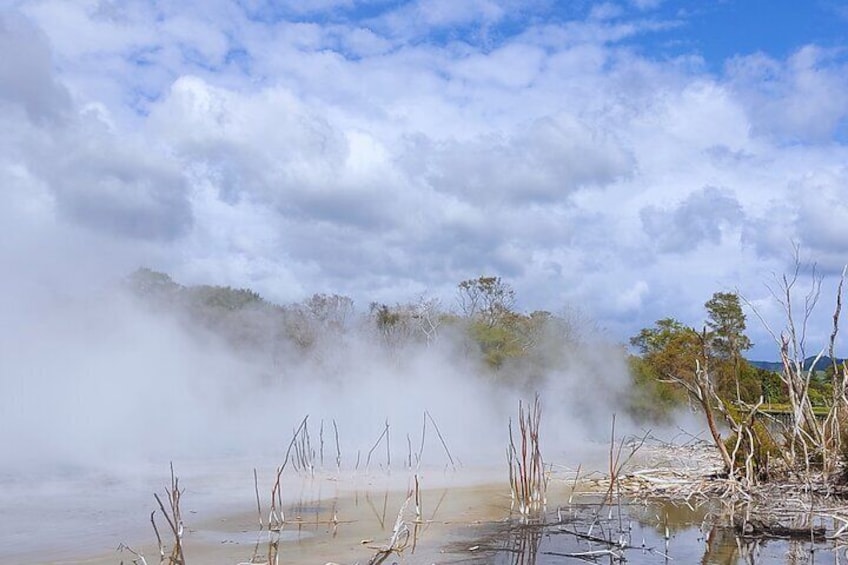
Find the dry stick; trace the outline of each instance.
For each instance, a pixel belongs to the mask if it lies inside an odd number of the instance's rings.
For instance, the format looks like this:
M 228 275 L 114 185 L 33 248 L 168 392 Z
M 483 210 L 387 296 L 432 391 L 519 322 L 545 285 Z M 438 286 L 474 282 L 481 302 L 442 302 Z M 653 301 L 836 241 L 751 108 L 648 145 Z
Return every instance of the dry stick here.
M 650 430 L 643 435 L 638 443 L 633 446 L 625 460 L 621 462 L 621 453 L 626 440 L 622 439 L 617 450 L 615 450 L 615 414 L 613 414 L 610 447 L 610 484 L 595 514 L 595 520 L 590 527 L 590 531 L 594 526 L 599 516 L 605 505 L 609 502 L 610 508 L 610 518 L 612 511 L 613 492 L 618 488 L 619 512 L 619 526 L 620 530 L 622 526 L 621 520 L 620 495 L 620 484 L 618 477 L 623 469 L 636 453 L 644 444 L 650 434 Z
M 425 409 L 423 417 L 423 422 L 421 438 L 421 442 L 419 450 L 417 457 L 417 465 L 415 466 L 420 467 L 422 460 L 426 434 L 427 422 L 427 413 Z
M 390 472 L 391 466 L 390 444 L 389 431 L 389 424 L 387 418 L 386 423 L 386 442 L 387 466 L 388 471 Z
M 322 470 L 324 466 L 324 420 L 321 418 L 319 431 L 320 451 L 320 464 Z
M 403 519 L 404 513 L 411 499 L 411 493 L 399 510 L 393 529 L 392 534 L 387 544 L 381 549 L 377 553 L 369 562 L 369 565 L 378 565 L 385 561 L 391 553 L 396 553 L 400 554 L 408 545 L 410 534 L 409 529 Z
M 576 491 L 580 473 L 582 464 L 578 464 L 572 487 L 572 491 L 570 495 L 568 500 L 568 504 L 571 505 L 573 500 L 573 497 Z
M 422 510 L 420 490 L 420 486 L 418 474 L 416 473 L 414 476 L 414 496 L 415 502 L 416 522 L 421 522 L 423 513 Z
M 619 531 L 621 531 L 623 527 L 622 520 L 621 501 L 620 482 L 618 479 L 621 467 L 616 468 L 620 462 L 621 454 L 625 441 L 623 437 L 615 455 L 614 463 L 611 459 L 611 471 L 612 475 L 611 484 L 611 489 L 614 485 L 616 497 L 619 525 Z M 615 424 L 616 414 L 613 413 L 612 421 L 611 442 L 614 442 L 615 434 Z M 612 504 L 612 499 L 610 499 L 610 504 Z M 611 443 L 611 449 L 613 444 Z
M 512 419 L 510 418 L 508 423 L 509 435 L 509 444 L 507 448 L 507 454 L 509 473 L 509 479 L 512 503 L 515 504 L 518 494 L 518 485 L 516 481 L 516 474 L 515 455 L 516 451 L 514 443 L 512 425 Z
M 165 551 L 161 536 L 160 534 L 154 518 L 155 510 L 150 513 L 150 520 L 156 536 L 160 555 L 160 564 L 165 558 Z
M 836 294 L 836 304 L 833 316 L 832 332 L 830 336 L 828 353 L 831 359 L 833 374 L 831 379 L 832 393 L 832 404 L 825 420 L 825 427 L 830 430 L 829 440 L 833 445 L 833 452 L 838 454 L 842 449 L 842 439 L 840 414 L 846 403 L 845 393 L 846 385 L 845 377 L 848 377 L 848 372 L 844 373 L 842 379 L 840 379 L 838 364 L 835 357 L 835 344 L 839 329 L 839 322 L 842 306 L 842 294 L 844 281 L 848 272 L 848 264 L 842 271 Z M 826 462 L 825 467 L 829 472 L 829 466 Z
M 168 497 L 174 518 L 178 525 L 180 537 L 182 534 L 183 526 L 181 516 L 181 512 L 179 503 L 182 493 L 179 489 L 179 479 L 175 476 L 174 471 L 173 462 L 170 462 L 171 485 L 171 489 Z
M 302 431 L 297 437 L 295 448 L 295 452 L 297 465 L 295 465 L 295 469 L 298 470 L 302 469 L 306 470 L 306 460 L 305 451 L 306 447 L 305 442 L 305 435 Z
M 139 552 L 135 550 L 131 547 L 125 544 L 121 543 L 117 549 L 117 551 L 121 552 L 125 549 L 134 555 L 140 561 L 142 565 L 148 565 L 146 560 L 144 556 Z M 134 563 L 138 563 L 139 561 L 133 560 Z M 120 562 L 123 563 L 123 561 Z
M 272 487 L 271 496 L 271 508 L 269 516 L 269 529 L 278 530 L 285 522 L 285 516 L 282 503 L 281 488 L 281 477 L 290 459 L 291 453 L 293 447 L 297 452 L 297 440 L 302 431 L 307 425 L 309 415 L 306 415 L 294 432 L 291 440 L 286 451 L 283 463 L 277 468 L 275 482 Z M 292 459 L 294 465 L 296 466 L 296 459 Z
M 532 406 L 526 414 L 523 402 L 519 401 L 519 419 L 520 453 L 516 448 L 513 435 L 511 419 L 509 425 L 510 441 L 507 453 L 509 463 L 511 488 L 514 501 L 518 502 L 520 515 L 526 516 L 544 506 L 545 502 L 546 479 L 544 472 L 544 466 L 539 446 L 539 432 L 541 408 L 538 393 Z
M 295 447 L 296 442 L 301 431 L 307 424 L 307 422 L 309 415 L 306 415 L 303 419 L 298 427 L 293 434 L 292 439 L 287 449 L 283 464 L 280 466 L 284 469 L 288 462 L 292 448 Z
M 388 421 L 386 421 L 385 427 L 373 446 L 368 453 L 366 461 L 366 470 L 369 468 L 371 457 L 374 451 L 378 446 L 383 437 L 387 435 L 388 431 Z
M 257 506 L 258 518 L 260 529 L 261 531 L 264 527 L 264 523 L 263 525 L 261 506 L 258 485 L 258 476 L 256 468 L 253 469 L 254 479 L 255 493 Z
M 175 562 L 178 564 L 183 564 L 184 562 L 182 558 L 182 550 L 180 538 L 181 538 L 181 524 L 179 529 L 166 510 L 158 494 L 154 493 L 154 496 L 173 534 L 175 544 L 170 558 L 171 562 Z
M 613 460 L 613 452 L 615 444 L 615 428 L 616 414 L 613 412 L 612 418 L 609 455 L 610 486 L 607 495 L 609 497 L 609 503 L 612 504 L 612 491 L 613 493 L 616 478 L 615 473 L 615 464 Z
M 277 468 L 276 475 L 276 479 L 271 491 L 271 509 L 269 515 L 269 529 L 278 531 L 285 521 L 285 514 L 283 508 L 281 490 L 281 477 L 286 465 L 281 465 Z
M 425 415 L 430 421 L 433 425 L 439 438 L 445 452 L 446 453 L 454 471 L 456 470 L 456 465 L 454 460 L 441 433 L 438 425 L 429 412 L 425 409 Z M 422 445 L 423 443 L 423 432 L 422 434 Z
M 311 438 L 309 433 L 308 426 L 304 428 L 305 439 L 304 446 L 304 451 L 310 472 L 314 477 L 314 464 L 315 454 L 312 448 L 311 443 Z
M 333 419 L 334 437 L 335 437 L 336 451 L 337 452 L 336 459 L 337 471 L 340 471 L 341 457 L 338 429 L 335 419 Z
M 179 565 L 184 565 L 184 558 L 181 540 L 183 532 L 183 526 L 180 507 L 180 500 L 182 492 L 179 488 L 179 479 L 175 476 L 172 461 L 170 465 L 171 477 L 171 482 L 170 489 L 167 493 L 170 510 L 170 514 L 166 509 L 160 497 L 154 492 L 154 496 L 163 514 L 171 529 L 174 539 L 174 546 L 169 558 L 170 562 Z M 160 553 L 163 553 L 163 547 L 154 522 L 154 529 L 160 542 Z M 151 515 L 151 521 L 153 521 L 153 515 Z
M 407 432 L 406 439 L 407 437 L 408 451 L 408 459 L 407 461 L 408 469 L 412 470 L 412 453 L 411 438 L 409 434 Z

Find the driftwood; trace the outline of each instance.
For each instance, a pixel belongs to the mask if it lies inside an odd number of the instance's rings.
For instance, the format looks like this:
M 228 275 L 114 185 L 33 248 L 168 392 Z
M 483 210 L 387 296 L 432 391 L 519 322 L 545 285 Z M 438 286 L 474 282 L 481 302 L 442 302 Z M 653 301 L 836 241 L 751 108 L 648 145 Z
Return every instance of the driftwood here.
M 783 539 L 812 542 L 832 541 L 838 544 L 848 543 L 848 492 L 845 488 L 834 486 L 826 480 L 824 475 L 801 483 L 789 480 L 742 487 L 740 482 L 721 475 L 722 460 L 709 443 L 699 441 L 683 446 L 652 444 L 642 449 L 642 459 L 615 479 L 616 488 L 620 495 L 635 500 L 666 499 L 693 506 L 708 504 L 716 508 L 710 512 L 710 520 L 715 526 L 732 527 L 739 537 L 747 539 Z M 580 485 L 585 494 L 602 495 L 609 489 L 610 477 L 583 479 Z
M 790 539 L 805 541 L 826 541 L 827 537 L 827 529 L 824 527 L 802 528 L 804 527 L 791 527 L 778 524 L 771 524 L 765 523 L 759 520 L 752 520 L 733 525 L 738 536 L 749 538 Z

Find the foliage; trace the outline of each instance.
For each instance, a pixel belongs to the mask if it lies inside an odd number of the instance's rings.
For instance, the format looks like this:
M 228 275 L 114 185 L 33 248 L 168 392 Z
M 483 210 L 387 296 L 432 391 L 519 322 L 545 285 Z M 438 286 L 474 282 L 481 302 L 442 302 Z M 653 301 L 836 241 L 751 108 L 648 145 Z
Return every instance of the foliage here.
M 259 294 L 249 289 L 237 289 L 229 287 L 201 285 L 193 287 L 189 287 L 184 290 L 188 300 L 195 303 L 198 307 L 233 311 L 260 305 L 263 301 Z
M 691 380 L 694 376 L 696 362 L 700 354 L 700 346 L 697 332 L 672 318 L 664 318 L 656 322 L 654 327 L 642 329 L 639 334 L 631 339 L 631 344 L 639 349 L 642 354 L 642 359 L 659 379 L 666 379 L 670 376 L 685 378 Z
M 748 337 L 744 334 L 746 327 L 746 318 L 742 310 L 739 297 L 736 293 L 717 292 L 704 304 L 708 315 L 706 325 L 709 330 L 710 346 L 714 357 L 725 359 L 740 359 L 742 352 L 750 349 L 753 345 Z
M 478 345 L 485 361 L 491 368 L 500 368 L 507 359 L 522 356 L 523 350 L 515 331 L 515 320 L 510 323 L 491 325 L 478 321 L 472 321 L 469 327 L 470 335 Z
M 642 394 L 661 395 L 661 389 L 649 385 L 649 374 L 658 380 L 681 379 L 687 382 L 694 382 L 696 364 L 705 354 L 708 358 L 711 377 L 719 398 L 725 401 L 754 402 L 763 394 L 763 386 L 765 381 L 773 385 L 767 374 L 752 367 L 742 356 L 742 352 L 751 347 L 751 342 L 744 333 L 746 326 L 738 295 L 734 293 L 718 292 L 704 305 L 707 313 L 706 328 L 704 334 L 708 346 L 703 353 L 698 332 L 673 318 L 664 318 L 657 321 L 653 327 L 643 329 L 629 341 L 641 354 L 640 363 L 631 363 L 634 381 Z M 779 388 L 772 386 L 771 393 L 778 399 Z M 669 398 L 654 397 L 663 406 Z
M 628 365 L 633 382 L 633 389 L 628 399 L 627 411 L 636 419 L 657 422 L 666 423 L 670 421 L 675 410 L 684 404 L 687 395 L 678 387 L 661 379 L 652 365 L 639 356 L 629 356 Z
M 788 403 L 788 393 L 786 385 L 783 383 L 778 373 L 766 369 L 758 368 L 748 364 L 755 373 L 752 378 L 760 383 L 763 397 L 768 404 L 777 404 Z
M 182 287 L 173 281 L 169 275 L 146 268 L 139 268 L 128 276 L 125 282 L 130 291 L 140 296 L 151 297 L 161 297 L 171 295 L 180 291 Z

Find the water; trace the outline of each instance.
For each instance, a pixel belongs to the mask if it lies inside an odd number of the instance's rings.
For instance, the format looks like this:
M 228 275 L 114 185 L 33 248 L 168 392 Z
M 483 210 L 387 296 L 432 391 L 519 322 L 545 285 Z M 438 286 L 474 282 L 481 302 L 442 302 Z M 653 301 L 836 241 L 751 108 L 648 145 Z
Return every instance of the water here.
M 473 536 L 452 541 L 446 548 L 451 557 L 448 562 L 476 565 L 544 565 L 567 562 L 627 563 L 636 565 L 685 563 L 736 565 L 749 564 L 795 565 L 804 563 L 835 564 L 848 562 L 845 551 L 831 541 L 812 543 L 808 540 L 771 539 L 742 537 L 731 527 L 715 523 L 715 517 L 709 516 L 718 504 L 705 504 L 698 508 L 667 502 L 654 501 L 649 503 L 633 503 L 611 508 L 603 507 L 598 517 L 599 502 L 592 502 L 571 506 L 559 512 L 546 514 L 544 523 L 528 523 L 515 519 L 481 525 Z
M 719 503 L 704 503 L 697 507 L 658 501 L 602 506 L 597 496 L 581 495 L 574 504 L 564 503 L 570 492 L 563 490 L 561 511 L 549 510 L 541 523 L 524 523 L 509 513 L 509 488 L 502 482 L 490 482 L 503 474 L 466 471 L 462 473 L 426 472 L 422 478 L 423 521 L 413 526 L 414 510 L 408 507 L 405 517 L 412 530 L 410 545 L 401 556 L 391 555 L 386 563 L 464 563 L 482 565 L 542 565 L 585 561 L 639 564 L 673 563 L 793 565 L 803 563 L 832 564 L 848 562 L 844 551 L 828 541 L 812 544 L 807 540 L 754 539 L 739 537 L 734 529 L 722 526 Z M 178 470 L 185 488 L 186 553 L 190 563 L 237 563 L 278 552 L 283 563 L 366 563 L 389 538 L 399 510 L 403 505 L 410 485 L 407 473 L 304 477 L 290 476 L 285 489 L 288 524 L 279 535 L 258 531 L 251 468 L 244 464 L 206 461 L 197 465 L 181 464 Z M 32 473 L 25 478 L 0 475 L 0 564 L 40 563 L 83 560 L 112 565 L 130 556 L 114 552 L 120 542 L 128 542 L 149 556 L 157 555 L 149 522 L 153 491 L 163 492 L 168 469 L 144 470 L 132 478 L 126 473 L 96 473 L 70 469 L 62 473 Z M 267 518 L 268 468 L 260 476 L 262 500 Z

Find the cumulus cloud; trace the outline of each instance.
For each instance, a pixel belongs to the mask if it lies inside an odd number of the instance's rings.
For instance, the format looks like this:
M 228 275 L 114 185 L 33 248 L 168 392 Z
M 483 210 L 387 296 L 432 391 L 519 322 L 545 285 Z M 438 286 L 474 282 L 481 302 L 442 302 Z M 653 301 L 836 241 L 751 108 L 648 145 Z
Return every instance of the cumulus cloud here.
M 187 186 L 180 170 L 171 164 L 146 157 L 141 146 L 117 151 L 105 144 L 94 142 L 93 146 L 71 151 L 59 158 L 59 162 L 46 173 L 46 178 L 53 189 L 58 211 L 72 220 L 95 230 L 102 230 L 111 235 L 168 241 L 177 238 L 191 227 L 192 213 L 186 196 Z
M 128 258 L 153 257 L 159 266 L 191 281 L 253 286 L 275 299 L 290 300 L 317 289 L 352 294 L 359 302 L 404 300 L 426 290 L 449 300 L 457 281 L 489 272 L 509 277 L 528 307 L 556 310 L 569 301 L 583 304 L 624 339 L 639 326 L 703 301 L 716 289 L 757 286 L 761 273 L 782 268 L 790 241 L 800 241 L 830 264 L 839 264 L 845 147 L 840 137 L 846 115 L 844 64 L 839 53 L 808 45 L 786 57 L 742 52 L 714 74 L 696 53 L 653 59 L 637 42 L 651 33 L 672 31 L 680 23 L 644 18 L 660 1 L 601 4 L 551 19 L 550 4 L 483 1 L 459 5 L 430 1 L 401 3 L 329 1 L 305 4 L 217 1 L 200 4 L 18 2 L 23 15 L 5 15 L 1 40 L 13 56 L 0 61 L 0 106 L 9 134 L 0 141 L 0 162 L 16 224 L 39 243 L 72 229 L 90 245 Z
M 720 244 L 723 232 L 740 226 L 744 218 L 741 207 L 733 195 L 714 187 L 707 186 L 690 195 L 676 206 L 672 208 L 661 208 L 652 205 L 642 209 L 640 215 L 645 232 L 662 251 L 681 253 L 694 251 L 703 243 Z
M 783 141 L 822 141 L 830 138 L 848 117 L 848 67 L 835 52 L 809 45 L 795 52 L 785 61 L 780 61 L 761 53 L 736 57 L 727 64 L 727 71 L 731 84 L 745 104 L 756 132 L 760 134 L 774 136 Z
M 46 36 L 24 17 L 14 12 L 0 12 L 0 49 L 4 54 L 0 66 L 0 103 L 23 108 L 30 119 L 36 122 L 57 121 L 70 109 L 70 97 L 67 91 L 55 78 L 52 71 L 52 57 Z
M 523 205 L 538 202 L 564 202 L 572 192 L 584 187 L 601 187 L 628 173 L 632 164 L 630 157 L 608 133 L 592 128 L 570 116 L 564 115 L 536 121 L 507 139 L 496 135 L 482 136 L 468 142 L 450 141 L 435 143 L 420 138 L 414 139 L 405 159 L 415 174 L 422 176 L 437 190 L 457 194 L 483 207 L 507 203 Z

